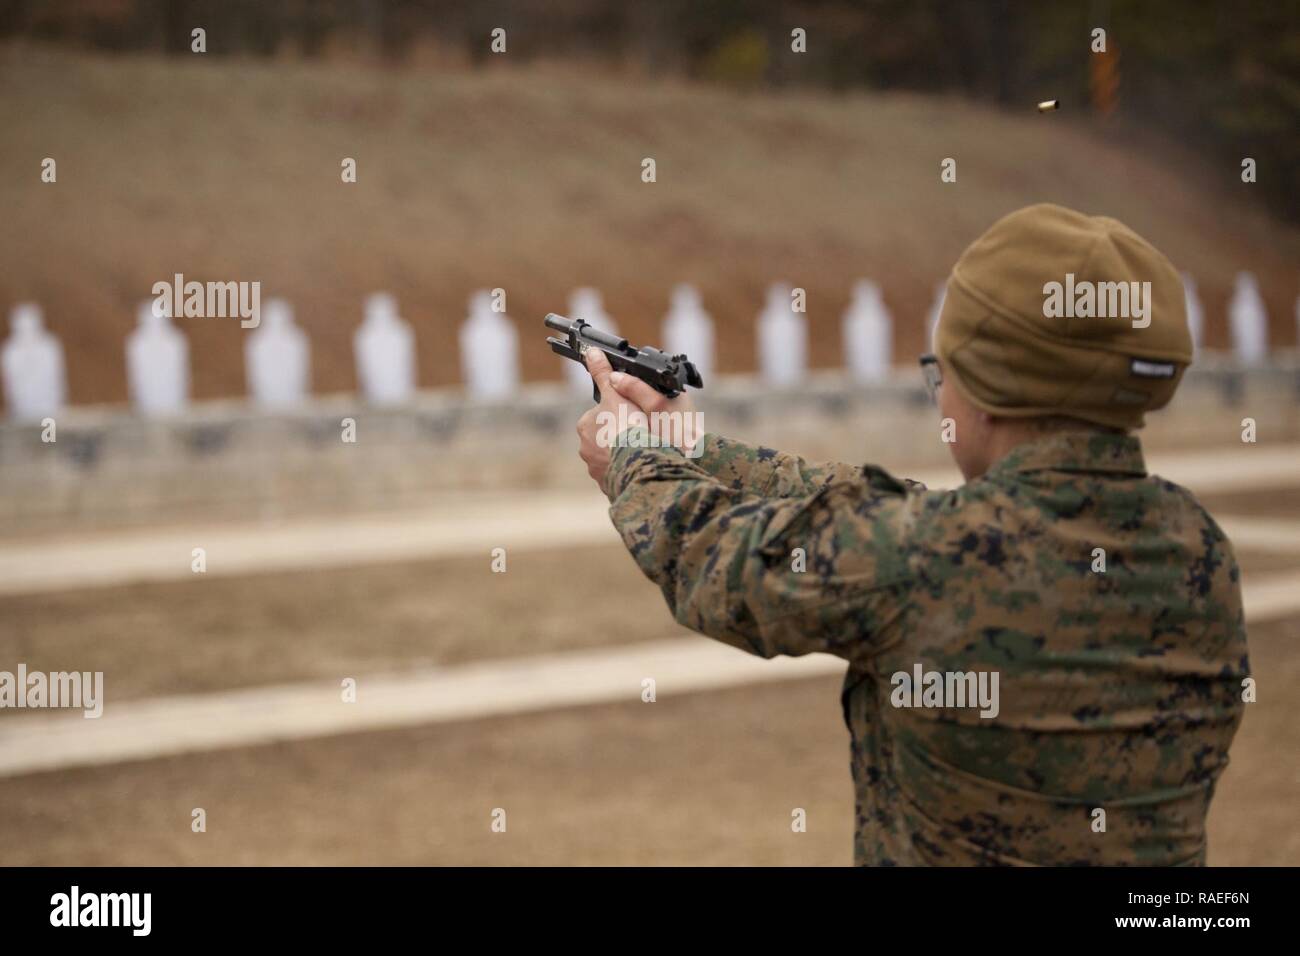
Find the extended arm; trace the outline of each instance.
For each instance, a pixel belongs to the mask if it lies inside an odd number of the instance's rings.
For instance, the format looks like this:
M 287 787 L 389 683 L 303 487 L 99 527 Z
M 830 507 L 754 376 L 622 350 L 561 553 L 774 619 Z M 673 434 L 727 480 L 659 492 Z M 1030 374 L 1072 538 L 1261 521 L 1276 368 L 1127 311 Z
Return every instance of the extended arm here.
M 863 480 L 863 467 L 844 463 L 810 463 L 795 455 L 760 446 L 755 446 L 710 433 L 702 438 L 702 452 L 694 461 L 704 471 L 728 487 L 758 497 L 785 498 L 809 495 L 834 482 Z
M 894 622 L 904 606 L 911 581 L 906 538 L 912 512 L 904 486 L 880 472 L 857 469 L 857 481 L 838 482 L 790 457 L 771 470 L 761 456 L 736 452 L 752 486 L 761 468 L 769 471 L 755 487 L 784 489 L 787 496 L 762 498 L 749 491 L 741 474 L 739 488 L 673 449 L 622 447 L 615 450 L 606 480 L 611 499 L 611 518 L 642 571 L 659 585 L 677 620 L 683 625 L 763 657 L 825 652 L 855 661 L 892 641 Z M 816 490 L 798 497 L 788 494 L 800 481 Z

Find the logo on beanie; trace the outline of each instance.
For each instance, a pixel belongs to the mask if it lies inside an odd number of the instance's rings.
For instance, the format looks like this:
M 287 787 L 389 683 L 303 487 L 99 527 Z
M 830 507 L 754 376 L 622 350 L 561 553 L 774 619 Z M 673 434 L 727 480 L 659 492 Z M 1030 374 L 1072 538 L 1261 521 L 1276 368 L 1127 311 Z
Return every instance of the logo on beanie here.
M 1064 284 L 1055 281 L 1046 283 L 1043 287 L 1044 300 L 1043 313 L 1046 318 L 1116 318 L 1131 319 L 1133 328 L 1147 328 L 1151 321 L 1151 282 L 1107 282 L 1095 283 L 1089 280 L 1075 282 L 1074 273 L 1066 273 Z
M 1144 378 L 1170 379 L 1175 376 L 1177 368 L 1175 363 L 1150 361 L 1132 357 L 1130 367 L 1131 375 Z

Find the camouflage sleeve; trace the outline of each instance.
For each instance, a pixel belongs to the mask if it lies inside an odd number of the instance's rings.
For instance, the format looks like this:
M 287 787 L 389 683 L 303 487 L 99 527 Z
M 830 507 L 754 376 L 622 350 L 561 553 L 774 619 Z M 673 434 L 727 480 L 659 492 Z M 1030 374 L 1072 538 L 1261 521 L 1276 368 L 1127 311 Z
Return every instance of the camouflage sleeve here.
M 912 508 L 905 485 L 874 469 L 858 469 L 856 481 L 831 481 L 801 497 L 761 498 L 720 479 L 673 448 L 617 447 L 606 480 L 612 521 L 644 574 L 657 583 L 679 624 L 762 657 L 826 652 L 859 663 L 898 640 L 897 620 L 907 602 L 912 582 L 908 542 Z
M 707 432 L 701 440 L 701 453 L 694 460 L 699 467 L 727 486 L 760 497 L 796 497 L 811 494 L 821 487 L 835 481 L 861 479 L 862 467 L 836 462 L 812 464 L 797 456 L 761 446 L 754 446 Z

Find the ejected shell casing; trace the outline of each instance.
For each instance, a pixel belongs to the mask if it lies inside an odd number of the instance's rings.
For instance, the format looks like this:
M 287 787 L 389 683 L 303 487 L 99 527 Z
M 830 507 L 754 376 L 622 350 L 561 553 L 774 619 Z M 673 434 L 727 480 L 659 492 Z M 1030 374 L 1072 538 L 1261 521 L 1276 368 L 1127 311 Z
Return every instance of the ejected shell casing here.
M 1055 99 L 1040 101 L 1037 105 L 1037 110 L 1041 113 L 1056 110 L 1059 108 L 1059 100 Z

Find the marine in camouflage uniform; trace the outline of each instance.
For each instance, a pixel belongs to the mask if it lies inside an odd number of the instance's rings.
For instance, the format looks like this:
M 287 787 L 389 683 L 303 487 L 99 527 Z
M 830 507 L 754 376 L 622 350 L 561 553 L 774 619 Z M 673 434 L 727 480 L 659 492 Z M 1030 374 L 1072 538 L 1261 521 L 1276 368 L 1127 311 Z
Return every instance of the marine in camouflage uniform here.
M 988 343 L 1042 335 L 1019 320 L 1042 300 L 1037 285 L 1017 304 L 1004 269 L 1023 269 L 1015 244 L 1053 254 L 1053 243 L 1112 275 L 1126 267 L 1161 280 L 1154 306 L 1182 317 L 1180 282 L 1163 257 L 1114 221 L 1040 205 L 1006 218 L 967 251 L 955 269 L 936 341 L 947 374 L 975 406 L 1010 415 L 1069 414 L 1081 427 L 1040 432 L 956 490 L 930 490 L 873 466 L 815 465 L 791 455 L 706 434 L 693 458 L 672 447 L 653 448 L 645 434 L 625 434 L 603 480 L 613 521 L 642 571 L 658 584 L 679 623 L 761 657 L 827 652 L 849 662 L 842 693 L 856 792 L 855 862 L 874 865 L 1071 864 L 1203 865 L 1206 857 L 1205 815 L 1243 711 L 1242 684 L 1248 670 L 1238 564 L 1222 531 L 1188 491 L 1146 472 L 1135 428 L 1144 410 L 1167 403 L 1191 353 L 1184 322 L 1137 329 L 1122 321 L 1099 333 L 1079 322 L 1058 356 L 1041 342 L 1030 342 L 1037 366 L 1017 360 L 1015 347 L 990 351 Z M 996 717 L 971 706 L 895 706 L 895 690 L 920 664 L 923 672 L 998 674 Z M 1009 374 L 981 376 L 978 364 L 992 355 Z M 1099 242 L 1119 250 L 1114 262 L 1088 244 Z

